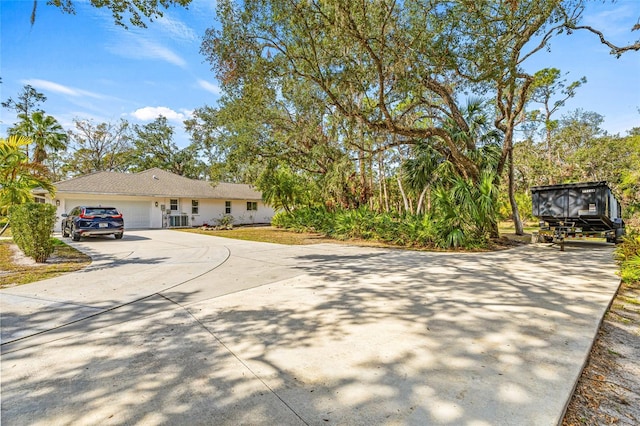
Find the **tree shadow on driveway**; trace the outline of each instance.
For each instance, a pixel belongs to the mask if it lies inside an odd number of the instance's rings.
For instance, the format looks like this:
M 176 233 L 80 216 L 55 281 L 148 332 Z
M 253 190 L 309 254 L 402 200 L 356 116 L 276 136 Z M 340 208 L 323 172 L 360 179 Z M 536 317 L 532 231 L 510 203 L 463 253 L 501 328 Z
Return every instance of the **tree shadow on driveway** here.
M 12 346 L 2 357 L 2 424 L 353 424 L 557 424 L 602 315 L 617 286 L 610 249 L 585 253 L 529 248 L 494 253 L 470 254 L 431 253 L 384 250 L 336 249 L 335 253 L 306 251 L 294 257 L 298 274 L 245 291 L 200 301 L 197 294 L 181 295 L 181 300 L 197 300 L 181 306 L 158 294 L 48 335 L 46 340 Z M 225 279 L 223 267 L 208 274 L 206 282 L 214 283 Z
M 272 418 L 291 425 L 297 419 L 257 378 L 249 378 L 241 363 L 187 312 L 163 297 L 156 295 L 81 322 L 47 333 L 47 340 L 15 343 L 9 346 L 2 357 L 2 424 L 205 424 L 249 424 L 251 418 Z
M 385 250 L 348 254 L 311 254 L 298 256 L 301 277 L 258 289 L 240 300 L 225 297 L 211 303 L 191 305 L 190 309 L 201 309 L 196 315 L 235 353 L 243 354 L 248 365 L 286 400 L 298 409 L 321 417 L 306 419 L 310 424 L 327 420 L 341 424 L 555 424 L 560 419 L 602 316 L 618 285 L 610 248 L 598 248 L 585 252 L 563 252 L 534 247 L 492 253 L 470 254 L 432 253 Z

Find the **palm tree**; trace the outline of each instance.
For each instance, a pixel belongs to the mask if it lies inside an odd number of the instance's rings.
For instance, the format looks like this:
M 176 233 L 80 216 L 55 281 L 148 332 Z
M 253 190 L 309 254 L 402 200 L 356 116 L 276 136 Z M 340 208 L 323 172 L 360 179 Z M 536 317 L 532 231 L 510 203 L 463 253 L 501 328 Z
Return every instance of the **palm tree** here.
M 438 228 L 442 238 L 441 243 L 446 246 L 458 246 L 472 240 L 481 240 L 488 236 L 498 236 L 496 216 L 497 196 L 497 176 L 495 172 L 500 156 L 499 142 L 501 136 L 492 126 L 486 111 L 485 104 L 479 99 L 470 99 L 460 110 L 463 114 L 464 124 L 451 119 L 443 121 L 442 127 L 459 146 L 469 147 L 465 154 L 475 165 L 480 172 L 476 178 L 470 179 L 466 177 L 448 161 L 445 153 L 435 151 L 432 147 L 438 141 L 428 140 L 419 142 L 413 150 L 414 158 L 403 163 L 403 170 L 409 184 L 414 190 L 421 191 L 417 212 L 419 212 L 427 189 L 435 187 L 434 196 L 436 208 L 438 212 Z
M 499 131 L 493 127 L 490 118 L 486 113 L 487 105 L 482 99 L 476 98 L 469 98 L 465 106 L 460 108 L 467 128 L 462 128 L 459 123 L 452 119 L 446 120 L 443 124 L 443 129 L 449 133 L 452 139 L 460 144 L 460 146 L 473 146 L 475 151 L 467 153 L 476 164 L 482 169 L 483 164 L 478 164 L 477 151 L 487 145 L 497 144 L 500 141 L 501 135 Z
M 299 197 L 300 187 L 298 179 L 288 166 L 272 165 L 266 169 L 259 178 L 256 186 L 262 191 L 264 201 L 276 209 L 283 209 L 289 214 L 297 203 Z
M 420 194 L 416 208 L 416 213 L 420 214 L 426 196 L 427 202 L 426 212 L 430 212 L 430 200 L 429 191 L 441 174 L 439 170 L 445 161 L 444 157 L 427 143 L 420 141 L 413 148 L 414 157 L 403 162 L 402 167 L 403 176 L 408 186 L 416 192 Z
M 27 154 L 24 152 L 24 148 L 30 143 L 29 139 L 23 136 L 14 135 L 10 135 L 8 139 L 0 138 L 0 215 L 6 216 L 10 206 L 23 203 L 33 199 L 32 189 L 40 187 L 46 190 L 52 195 L 55 193 L 55 188 L 47 176 L 48 172 L 47 168 L 41 164 L 29 161 Z M 8 221 L 0 234 L 0 236 L 4 231 L 8 225 Z
M 493 126 L 489 117 L 486 113 L 487 104 L 478 98 L 470 98 L 462 109 L 467 129 L 462 129 L 455 121 L 451 120 L 444 123 L 444 128 L 451 134 L 453 139 L 468 142 L 465 144 L 476 148 L 467 154 L 477 166 L 480 172 L 472 190 L 474 197 L 461 197 L 463 191 L 458 190 L 456 198 L 461 202 L 470 204 L 466 207 L 480 232 L 488 231 L 492 237 L 498 237 L 498 230 L 496 218 L 497 187 L 499 177 L 496 171 L 500 158 L 501 133 Z
M 500 135 L 498 131 L 492 127 L 489 117 L 486 113 L 486 105 L 480 98 L 470 98 L 466 105 L 460 108 L 465 122 L 462 124 L 452 119 L 444 120 L 442 127 L 459 146 L 474 147 L 470 152 L 465 152 L 466 156 L 472 160 L 480 172 L 474 184 L 479 184 L 482 179 L 482 175 L 485 170 L 494 170 L 499 160 L 500 151 L 498 145 Z M 414 157 L 404 162 L 402 171 L 405 179 L 411 188 L 420 193 L 416 212 L 420 212 L 426 194 L 438 179 L 455 179 L 460 174 L 455 168 L 451 168 L 444 153 L 435 150 L 432 146 L 438 142 L 431 139 L 417 142 L 413 149 Z
M 16 127 L 11 129 L 9 133 L 26 136 L 31 139 L 35 145 L 33 155 L 33 162 L 38 164 L 43 163 L 47 156 L 48 151 L 54 150 L 55 151 L 66 149 L 68 137 L 64 130 L 54 117 L 47 115 L 41 111 L 36 111 L 30 115 L 24 114 L 17 115 L 22 120 Z

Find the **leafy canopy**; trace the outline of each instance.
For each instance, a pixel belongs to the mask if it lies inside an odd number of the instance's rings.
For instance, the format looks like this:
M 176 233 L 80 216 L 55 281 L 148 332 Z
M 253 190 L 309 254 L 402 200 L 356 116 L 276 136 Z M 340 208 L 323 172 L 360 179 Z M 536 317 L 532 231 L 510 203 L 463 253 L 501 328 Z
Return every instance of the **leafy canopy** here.
M 55 192 L 55 188 L 48 178 L 48 171 L 46 167 L 41 164 L 29 161 L 25 148 L 31 141 L 24 136 L 12 135 L 5 139 L 0 139 L 0 214 L 6 215 L 9 207 L 13 205 L 18 205 L 33 200 L 33 195 L 31 191 L 39 186 L 53 195 Z

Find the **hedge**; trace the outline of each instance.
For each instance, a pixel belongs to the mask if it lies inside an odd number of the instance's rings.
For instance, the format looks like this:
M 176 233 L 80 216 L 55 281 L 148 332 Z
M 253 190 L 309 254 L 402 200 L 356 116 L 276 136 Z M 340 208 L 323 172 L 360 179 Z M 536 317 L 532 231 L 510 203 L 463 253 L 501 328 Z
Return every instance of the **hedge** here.
M 56 218 L 56 209 L 53 205 L 40 203 L 27 203 L 10 207 L 9 212 L 9 219 L 11 224 L 13 239 L 20 249 L 28 256 L 32 258 L 39 263 L 44 263 L 53 251 L 54 247 L 52 239 L 52 235 Z

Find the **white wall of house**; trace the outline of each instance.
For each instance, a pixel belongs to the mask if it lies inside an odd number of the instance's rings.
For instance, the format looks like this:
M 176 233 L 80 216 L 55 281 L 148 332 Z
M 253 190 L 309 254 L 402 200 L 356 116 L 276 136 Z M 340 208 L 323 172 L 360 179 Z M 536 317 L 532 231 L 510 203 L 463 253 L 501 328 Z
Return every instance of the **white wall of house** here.
M 194 220 L 194 225 L 199 226 L 204 224 L 215 225 L 217 221 L 227 214 L 232 215 L 234 224 L 259 224 L 270 223 L 275 211 L 261 201 L 233 200 L 200 200 L 201 208 L 199 217 Z M 248 210 L 247 202 L 251 203 L 257 210 Z
M 175 199 L 158 197 L 140 196 L 134 197 L 128 196 L 81 194 L 59 194 L 53 199 L 46 197 L 46 202 L 56 205 L 58 218 L 56 222 L 55 231 L 59 232 L 63 213 L 67 213 L 74 207 L 80 205 L 99 205 L 116 207 L 122 212 L 125 222 L 125 229 L 154 229 L 165 228 L 180 224 L 188 226 L 200 226 L 204 224 L 215 225 L 229 210 L 234 219 L 234 224 L 261 224 L 270 223 L 275 211 L 261 201 L 251 201 L 250 207 L 258 210 L 248 210 L 247 200 L 221 200 L 182 198 Z M 186 219 L 171 219 L 170 216 L 185 216 Z
M 227 214 L 230 214 L 234 219 L 233 223 L 237 225 L 246 224 L 261 224 L 270 223 L 274 213 L 274 209 L 266 205 L 261 201 L 229 200 L 195 199 L 189 198 L 181 198 L 177 200 L 177 210 L 170 210 L 170 207 L 176 207 L 176 203 L 171 203 L 171 199 L 165 199 L 165 215 L 184 215 L 188 217 L 188 222 L 189 226 L 201 226 L 205 224 L 214 225 Z M 248 202 L 252 203 L 251 208 L 255 207 L 258 210 L 248 210 Z

